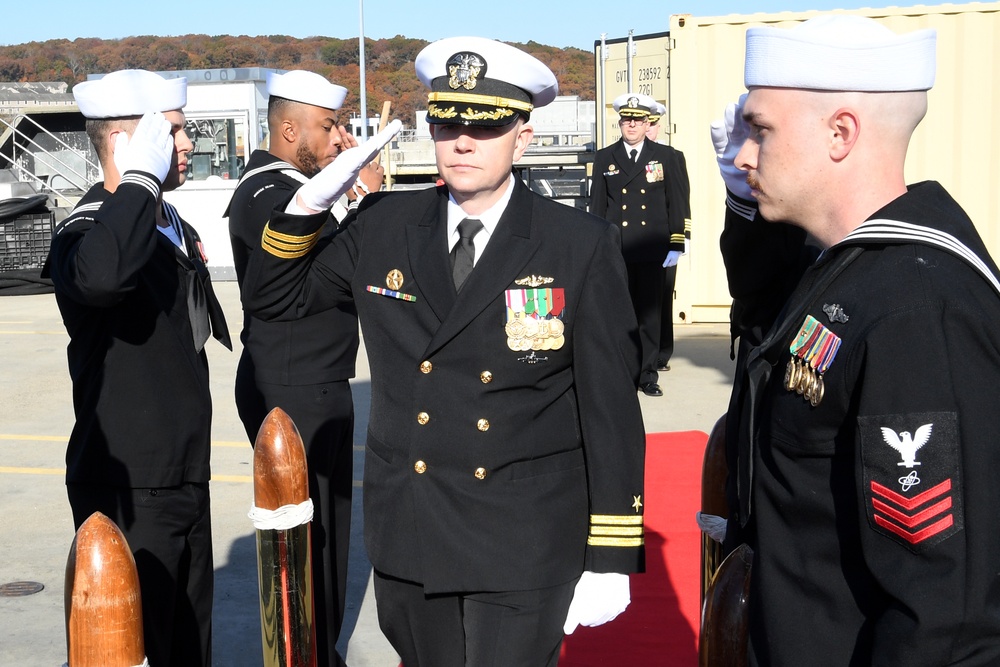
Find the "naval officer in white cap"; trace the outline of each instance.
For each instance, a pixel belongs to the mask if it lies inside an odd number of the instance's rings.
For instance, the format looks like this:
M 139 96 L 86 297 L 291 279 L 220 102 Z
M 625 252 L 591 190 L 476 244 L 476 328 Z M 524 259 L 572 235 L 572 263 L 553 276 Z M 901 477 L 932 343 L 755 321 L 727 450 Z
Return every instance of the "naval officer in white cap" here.
M 291 322 L 267 322 L 246 314 L 241 338 L 244 347 L 236 375 L 236 405 L 249 439 L 252 444 L 264 419 L 273 407 L 281 407 L 293 420 L 305 444 L 314 514 L 312 544 L 317 666 L 344 665 L 335 648 L 343 620 L 346 593 L 353 478 L 353 405 L 349 379 L 355 376 L 355 361 L 359 343 L 357 315 L 352 305 L 348 304 Z M 261 234 L 274 209 L 285 210 L 301 186 L 334 161 L 341 152 L 357 144 L 352 135 L 338 124 L 337 112 L 349 91 L 314 72 L 298 70 L 267 75 L 269 148 L 253 151 L 227 210 L 237 278 L 242 288 L 250 255 L 260 249 Z M 383 172 L 380 166 L 371 165 L 360 172 L 368 190 L 378 192 Z M 331 212 L 322 231 L 325 237 L 338 232 L 338 220 Z
M 642 352 L 642 364 L 638 388 L 647 396 L 661 397 L 663 392 L 658 382 L 660 370 L 668 370 L 673 348 L 672 306 L 677 262 L 685 250 L 685 242 L 689 227 L 689 183 L 684 154 L 675 149 L 648 139 L 649 117 L 658 104 L 652 97 L 638 93 L 625 93 L 613 100 L 613 108 L 618 112 L 621 140 L 599 150 L 595 155 L 589 212 L 606 218 L 618 227 L 622 240 L 622 252 L 627 266 L 631 301 L 638 321 Z
M 428 115 L 442 186 L 425 190 L 368 196 L 351 224 L 323 247 L 313 248 L 321 217 L 273 216 L 263 233 L 263 249 L 250 259 L 248 305 L 260 317 L 293 318 L 352 300 L 358 309 L 373 378 L 364 484 L 366 546 L 373 565 L 380 626 L 406 665 L 445 667 L 493 665 L 556 665 L 564 633 L 613 619 L 630 602 L 629 574 L 644 568 L 643 505 L 644 433 L 636 394 L 639 354 L 617 229 L 605 221 L 531 193 L 511 169 L 532 141 L 531 112 L 553 100 L 559 87 L 553 73 L 538 60 L 507 44 L 476 37 L 455 37 L 430 44 L 416 57 L 416 74 L 429 89 Z
M 209 492 L 209 462 L 212 406 L 205 344 L 210 333 L 231 350 L 226 322 L 211 285 L 199 236 L 161 196 L 183 184 L 191 143 L 185 132 L 186 79 L 166 79 L 144 70 L 124 70 L 75 85 L 73 91 L 104 173 L 104 181 L 93 186 L 55 231 L 46 268 L 54 283 L 57 302 L 70 338 L 68 354 L 76 421 L 67 449 L 67 488 L 76 528 L 94 512 L 101 511 L 119 526 L 134 554 L 141 588 L 145 648 L 150 665 L 210 667 L 213 570 Z
M 764 27 L 746 31 L 745 101 L 713 132 L 734 210 L 803 228 L 825 249 L 807 270 L 768 334 L 751 350 L 729 420 L 738 436 L 730 455 L 730 517 L 726 543 L 748 542 L 754 549 L 749 616 L 749 664 L 770 666 L 829 665 L 1000 665 L 1000 587 L 997 582 L 1000 447 L 996 447 L 1000 394 L 992 390 L 1000 381 L 1000 275 L 969 217 L 936 181 L 906 185 L 903 165 L 911 135 L 926 112 L 935 76 L 935 30 L 896 34 L 873 19 L 830 14 L 787 29 Z M 748 242 L 729 253 L 753 252 Z
M 666 112 L 666 107 L 661 103 L 654 100 L 647 118 L 648 124 L 645 134 L 646 139 L 655 142 L 664 143 L 659 138 L 661 128 L 660 121 L 662 117 Z

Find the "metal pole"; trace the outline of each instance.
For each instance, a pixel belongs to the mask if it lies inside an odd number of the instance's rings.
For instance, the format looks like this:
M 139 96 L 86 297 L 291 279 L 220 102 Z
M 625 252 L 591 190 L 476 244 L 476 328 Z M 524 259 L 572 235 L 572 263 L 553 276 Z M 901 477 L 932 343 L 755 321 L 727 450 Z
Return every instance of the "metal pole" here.
M 365 61 L 364 24 L 364 19 L 363 0 L 359 0 L 359 57 L 360 79 L 360 89 L 359 93 L 360 103 L 360 110 L 364 140 L 370 136 L 368 124 L 366 93 Z
M 598 57 L 599 65 L 600 93 L 600 103 L 596 111 L 597 116 L 596 121 L 596 126 L 598 135 L 595 149 L 603 148 L 606 144 L 607 105 L 606 92 L 606 61 L 608 58 L 606 39 L 607 33 L 601 33 L 600 52 Z
M 634 51 L 633 32 L 635 31 L 630 29 L 628 33 L 627 52 L 627 92 L 632 93 L 633 92 L 633 59 Z

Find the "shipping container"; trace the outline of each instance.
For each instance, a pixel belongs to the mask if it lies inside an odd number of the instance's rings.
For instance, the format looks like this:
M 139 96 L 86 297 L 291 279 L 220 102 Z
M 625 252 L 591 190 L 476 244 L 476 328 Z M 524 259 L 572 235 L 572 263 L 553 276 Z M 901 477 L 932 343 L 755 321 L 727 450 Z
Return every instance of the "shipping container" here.
M 692 226 L 691 252 L 679 263 L 674 310 L 675 322 L 726 322 L 730 301 L 718 241 L 723 227 L 725 190 L 718 171 L 709 131 L 710 122 L 721 116 L 726 105 L 744 92 L 743 73 L 746 28 L 764 25 L 787 27 L 827 12 L 812 11 L 706 17 L 680 14 L 669 16 L 669 31 L 615 39 L 596 42 L 598 148 L 618 140 L 611 101 L 621 92 L 645 92 L 668 106 L 660 138 L 684 153 L 691 182 Z M 937 29 L 937 71 L 935 87 L 929 92 L 929 111 L 912 138 L 906 164 L 906 182 L 938 180 L 969 213 L 994 258 L 1000 258 L 1000 126 L 995 119 L 1000 118 L 1000 2 L 846 10 L 838 12 L 872 17 L 898 33 L 927 28 Z M 662 70 L 665 79 L 655 78 Z

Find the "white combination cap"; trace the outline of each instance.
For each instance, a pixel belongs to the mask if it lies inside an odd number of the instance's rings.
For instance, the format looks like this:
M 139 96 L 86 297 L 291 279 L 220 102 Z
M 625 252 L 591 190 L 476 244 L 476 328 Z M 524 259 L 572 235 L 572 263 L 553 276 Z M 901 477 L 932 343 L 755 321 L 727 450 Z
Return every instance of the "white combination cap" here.
M 339 109 L 342 105 L 348 92 L 347 88 L 331 83 L 324 77 L 318 74 L 303 70 L 294 70 L 281 74 L 268 72 L 266 76 L 266 89 L 269 96 L 274 96 L 331 110 Z
M 745 87 L 776 87 L 821 90 L 871 92 L 895 92 L 928 90 L 934 85 L 936 32 L 931 28 L 898 35 L 875 20 L 861 16 L 840 14 L 822 16 L 808 20 L 792 28 L 757 27 L 748 29 L 746 35 Z
M 649 116 L 649 120 L 651 124 L 657 123 L 662 116 L 662 115 L 666 113 L 666 106 L 656 101 L 654 101 L 653 105 L 650 110 Z
M 166 79 L 155 73 L 138 69 L 127 69 L 110 73 L 99 79 L 89 80 L 76 84 L 72 91 L 80 111 L 86 118 L 95 119 L 140 116 L 148 112 L 163 112 L 183 109 L 187 100 L 186 77 Z
M 649 116 L 657 102 L 650 96 L 638 93 L 626 93 L 617 97 L 613 102 L 613 108 L 620 116 L 625 117 L 645 118 Z
M 545 64 L 527 53 L 505 43 L 481 37 L 451 37 L 431 43 L 420 52 L 415 61 L 416 74 L 423 84 L 429 88 L 427 120 L 431 124 L 451 123 L 471 125 L 504 125 L 514 121 L 518 114 L 529 119 L 531 110 L 551 103 L 558 93 L 558 83 L 555 76 Z

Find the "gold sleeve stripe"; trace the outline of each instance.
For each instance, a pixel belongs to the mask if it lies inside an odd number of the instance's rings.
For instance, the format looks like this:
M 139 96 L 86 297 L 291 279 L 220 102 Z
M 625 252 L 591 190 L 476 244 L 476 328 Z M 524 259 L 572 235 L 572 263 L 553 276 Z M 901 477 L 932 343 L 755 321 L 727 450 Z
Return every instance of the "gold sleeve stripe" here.
M 270 228 L 269 222 L 265 224 L 264 235 L 278 241 L 293 243 L 313 242 L 320 235 L 321 229 L 309 235 L 292 235 L 274 231 Z
M 588 537 L 588 546 L 621 547 L 639 547 L 643 546 L 644 542 L 643 538 L 627 538 L 605 537 Z
M 689 219 L 685 219 L 685 231 L 690 231 L 692 226 L 691 220 Z
M 643 515 L 591 515 L 590 520 L 591 525 L 626 525 L 630 526 L 635 525 L 643 525 Z
M 684 238 L 685 238 L 683 233 L 679 233 L 681 234 L 671 234 L 670 238 L 671 242 L 683 242 Z
M 262 240 L 262 247 L 265 251 L 274 256 L 283 259 L 297 259 L 306 255 L 309 251 L 311 247 L 303 247 L 297 250 L 287 250 L 269 243 L 267 239 Z
M 262 237 L 262 246 L 265 251 L 280 258 L 287 259 L 299 258 L 305 255 L 315 246 L 320 234 L 320 230 L 308 235 L 300 236 L 288 235 L 271 230 L 267 222 Z
M 641 537 L 643 534 L 643 526 L 593 526 L 590 530 L 590 536 L 620 536 Z

